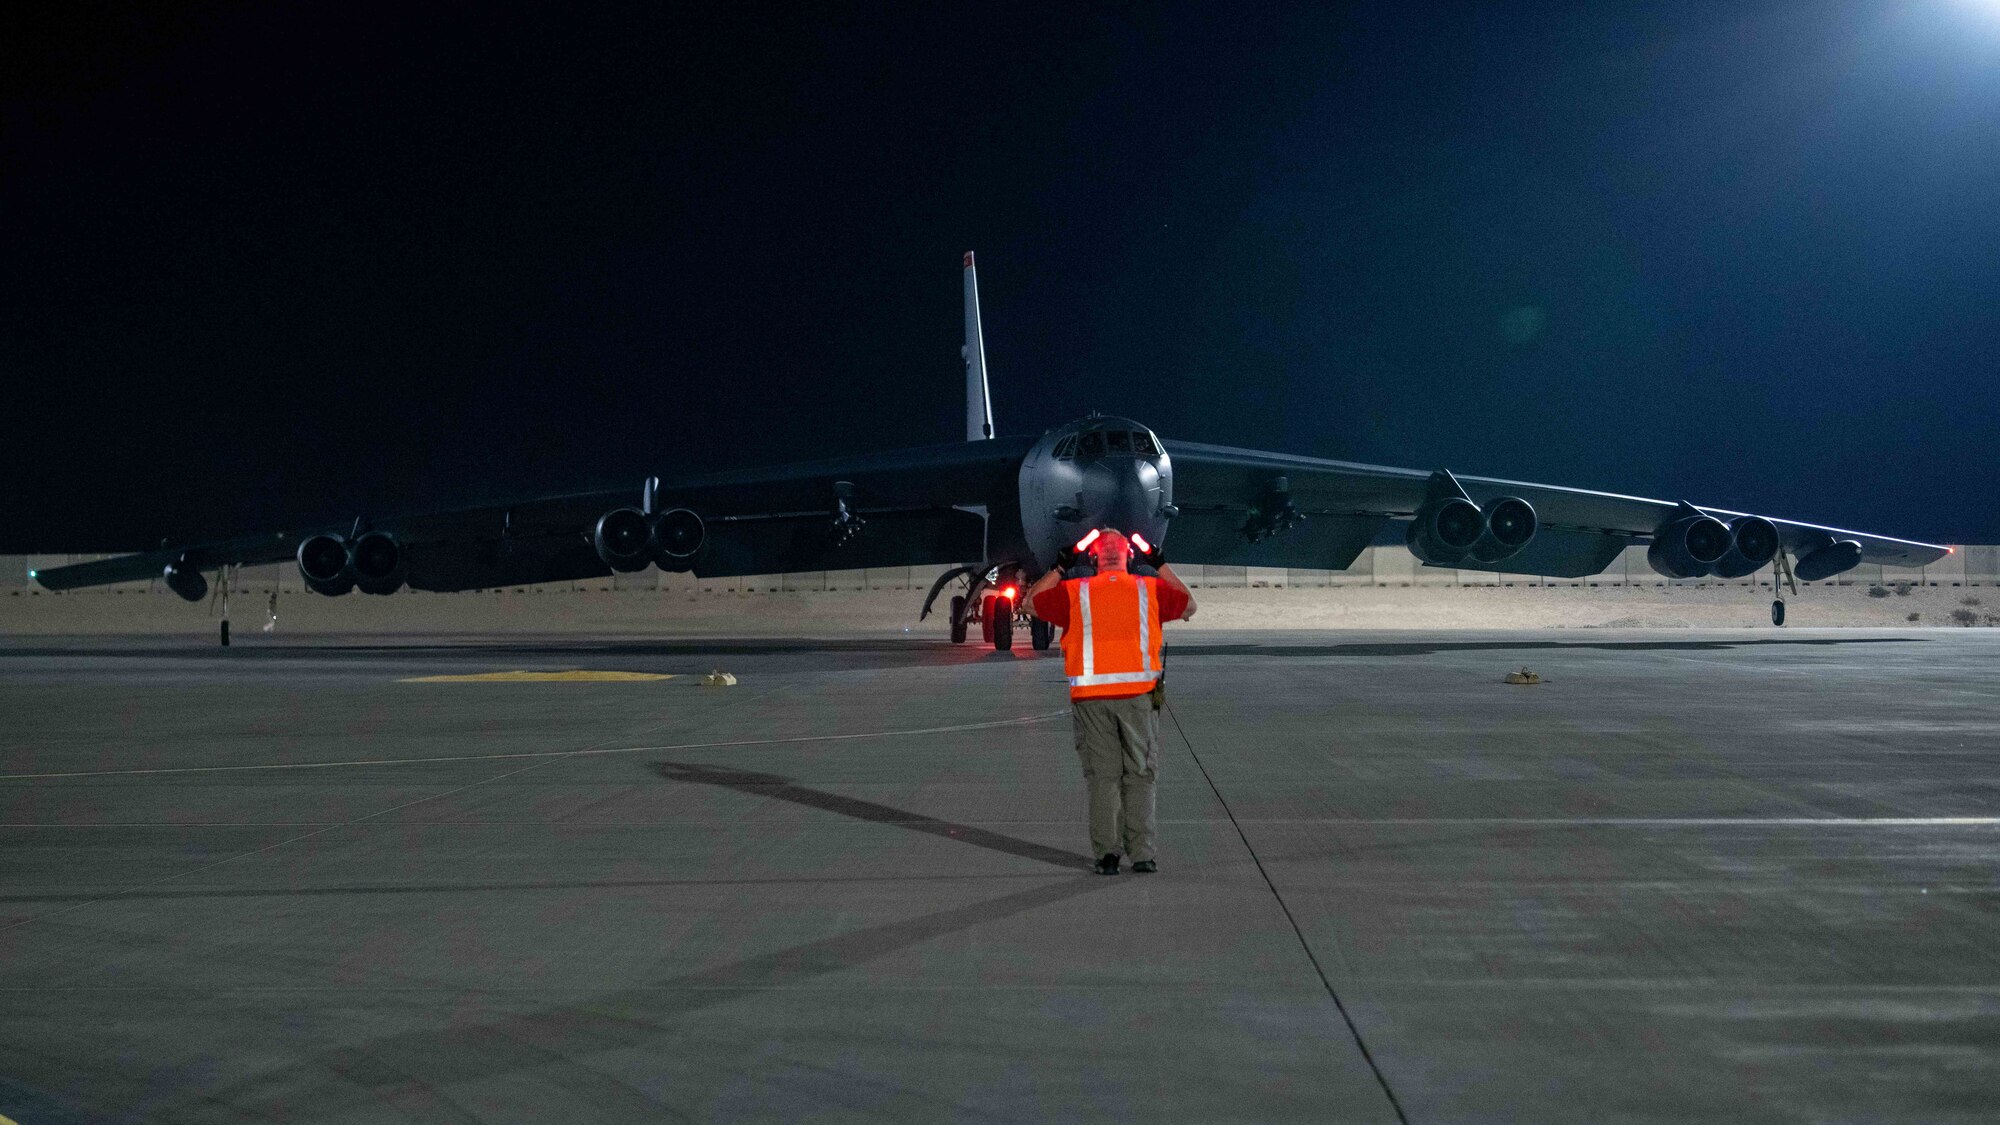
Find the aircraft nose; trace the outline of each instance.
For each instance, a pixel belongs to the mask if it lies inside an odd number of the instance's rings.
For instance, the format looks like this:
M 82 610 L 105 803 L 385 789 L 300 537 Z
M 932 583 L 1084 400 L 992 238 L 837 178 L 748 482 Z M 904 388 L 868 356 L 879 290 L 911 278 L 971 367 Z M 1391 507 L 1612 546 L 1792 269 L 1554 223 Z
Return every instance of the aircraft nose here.
M 1160 481 L 1158 469 L 1148 462 L 1134 459 L 1123 461 L 1102 461 L 1089 467 L 1083 475 L 1083 508 L 1092 526 L 1106 526 L 1128 531 L 1141 528 L 1150 528 L 1159 505 Z

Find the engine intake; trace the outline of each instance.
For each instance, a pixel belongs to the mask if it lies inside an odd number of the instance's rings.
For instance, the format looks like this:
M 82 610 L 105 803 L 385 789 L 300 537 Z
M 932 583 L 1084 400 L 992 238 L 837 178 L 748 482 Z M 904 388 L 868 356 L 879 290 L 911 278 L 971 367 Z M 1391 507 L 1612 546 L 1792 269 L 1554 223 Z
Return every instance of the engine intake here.
M 1452 567 L 1468 560 L 1483 564 L 1496 563 L 1521 552 L 1538 530 L 1538 519 L 1530 503 L 1517 497 L 1501 497 L 1488 502 L 1483 508 L 1460 496 L 1448 496 L 1427 501 L 1417 512 L 1407 536 L 1408 547 L 1420 561 L 1430 566 Z
M 1733 545 L 1730 527 L 1713 517 L 1696 512 L 1669 521 L 1656 530 L 1647 555 L 1648 561 L 1655 571 L 1669 578 L 1684 579 L 1704 577 L 1714 573 Z
M 297 553 L 298 564 L 304 584 L 314 592 L 329 596 L 341 595 L 355 589 L 356 581 L 349 545 L 341 538 L 326 533 L 310 537 L 301 543 Z
M 1424 564 L 1436 566 L 1453 566 L 1463 559 L 1479 540 L 1484 530 L 1484 518 L 1481 509 L 1463 497 L 1445 497 L 1425 503 L 1416 513 L 1407 535 L 1408 548 Z
M 1739 578 L 1753 574 L 1774 559 L 1781 545 L 1778 531 L 1772 521 L 1756 516 L 1740 516 L 1728 523 L 1732 544 L 1715 566 L 1714 571 L 1717 576 L 1725 578 Z
M 705 524 L 698 514 L 688 509 L 680 508 L 665 512 L 653 521 L 651 539 L 655 559 L 665 571 L 687 571 L 692 569 L 694 558 L 705 542 Z
M 1534 536 L 1538 528 L 1538 518 L 1532 506 L 1525 500 L 1515 497 L 1501 497 L 1488 502 L 1481 511 L 1482 533 L 1469 552 L 1472 558 L 1483 563 L 1496 563 L 1519 553 Z
M 634 508 L 620 508 L 607 513 L 599 519 L 594 530 L 593 544 L 601 560 L 615 572 L 628 573 L 642 570 L 652 561 L 650 522 L 645 514 Z
M 387 533 L 377 531 L 366 534 L 354 542 L 349 551 L 356 587 L 366 594 L 387 595 L 401 588 L 405 581 L 405 553 L 396 539 Z

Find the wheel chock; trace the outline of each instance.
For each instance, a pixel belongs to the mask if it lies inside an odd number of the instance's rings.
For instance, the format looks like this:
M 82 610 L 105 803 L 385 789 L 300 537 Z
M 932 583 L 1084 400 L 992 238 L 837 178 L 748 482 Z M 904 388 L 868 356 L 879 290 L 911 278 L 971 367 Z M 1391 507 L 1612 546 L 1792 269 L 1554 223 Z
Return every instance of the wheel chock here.
M 1540 675 L 1524 667 L 1517 671 L 1506 673 L 1505 680 L 1506 684 L 1521 685 L 1537 685 L 1543 682 Z

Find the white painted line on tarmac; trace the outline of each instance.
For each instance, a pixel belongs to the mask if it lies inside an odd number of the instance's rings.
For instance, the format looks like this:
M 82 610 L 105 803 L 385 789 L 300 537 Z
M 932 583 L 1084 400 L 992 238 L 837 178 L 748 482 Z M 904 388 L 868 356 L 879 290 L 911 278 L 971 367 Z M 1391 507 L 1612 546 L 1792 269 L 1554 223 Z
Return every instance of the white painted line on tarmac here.
M 613 748 L 405 758 L 257 764 L 9 774 L 0 775 L 2 781 L 319 769 L 480 761 L 495 761 L 594 756 L 652 752 L 778 745 L 942 734 L 1036 724 L 1070 713 L 1068 707 L 1061 710 L 1001 720 L 922 728 L 839 734 L 820 734 L 767 739 L 754 739 Z
M 1650 817 L 1530 818 L 1241 818 L 1241 824 L 1345 824 L 1375 826 L 1618 827 L 2000 827 L 2000 817 L 1953 817 L 1702 817 L 1680 818 Z

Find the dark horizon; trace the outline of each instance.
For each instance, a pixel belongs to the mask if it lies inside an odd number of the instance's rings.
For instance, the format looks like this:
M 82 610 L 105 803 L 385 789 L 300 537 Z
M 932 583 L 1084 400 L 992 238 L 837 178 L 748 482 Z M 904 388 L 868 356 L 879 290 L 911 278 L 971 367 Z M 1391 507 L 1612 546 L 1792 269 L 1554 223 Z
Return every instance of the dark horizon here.
M 995 413 L 1002 434 L 1037 432 L 1095 409 L 1135 417 L 1164 437 L 1660 497 L 1933 542 L 2000 542 L 2000 509 L 1990 500 L 1999 354 L 2000 15 L 1945 3 L 1692 5 L 1635 13 L 1586 4 L 1502 7 L 863 10 L 803 23 L 709 9 L 615 19 L 596 12 L 282 9 L 224 3 L 167 14 L 76 7 L 9 19 L 0 217 L 14 251 L 0 361 L 13 392 L 0 551 L 129 549 L 516 495 L 621 487 L 664 476 L 948 442 L 962 436 L 958 255 L 978 251 Z

